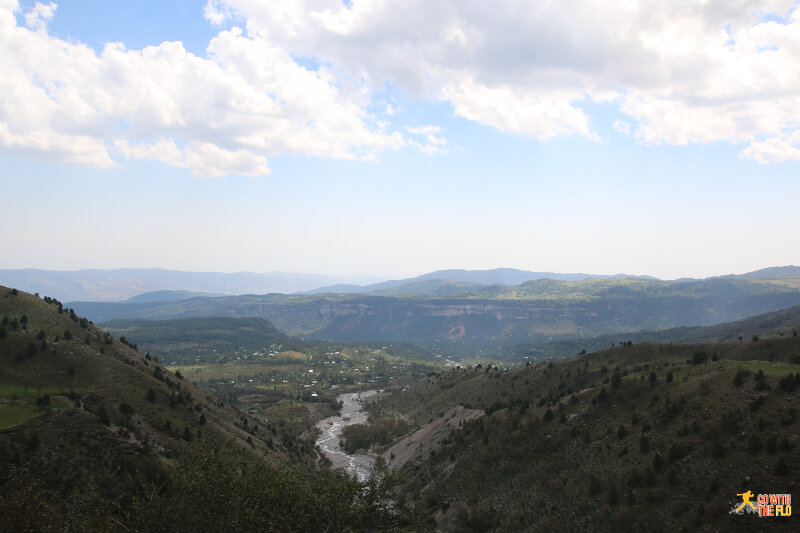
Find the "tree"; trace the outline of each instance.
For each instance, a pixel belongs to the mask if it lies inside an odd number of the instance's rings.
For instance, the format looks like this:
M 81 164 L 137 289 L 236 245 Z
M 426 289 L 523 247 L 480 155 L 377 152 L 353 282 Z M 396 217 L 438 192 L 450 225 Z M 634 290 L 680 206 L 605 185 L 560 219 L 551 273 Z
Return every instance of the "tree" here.
M 657 376 L 655 372 L 651 372 L 649 375 L 649 378 L 648 378 L 651 385 L 652 386 L 654 386 L 656 384 L 657 380 Z
M 63 335 L 64 339 L 68 341 L 73 339 L 72 333 L 68 330 L 65 330 Z
M 146 394 L 146 399 L 151 402 L 155 402 L 156 400 L 156 395 L 153 389 L 148 389 L 147 393 Z

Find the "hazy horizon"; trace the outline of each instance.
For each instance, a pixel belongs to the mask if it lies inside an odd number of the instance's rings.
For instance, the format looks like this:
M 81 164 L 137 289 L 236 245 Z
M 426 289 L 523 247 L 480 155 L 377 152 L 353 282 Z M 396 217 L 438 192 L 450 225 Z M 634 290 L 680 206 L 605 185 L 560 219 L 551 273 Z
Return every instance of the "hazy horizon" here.
M 740 275 L 755 271 L 773 267 L 796 266 L 794 265 L 769 265 L 746 271 L 736 272 L 720 272 L 705 276 L 682 276 L 671 278 L 661 277 L 648 272 L 635 273 L 631 272 L 592 272 L 585 270 L 555 271 L 549 270 L 521 268 L 504 266 L 481 269 L 451 268 L 438 268 L 422 272 L 414 272 L 398 276 L 389 276 L 355 273 L 346 273 L 341 275 L 322 272 L 302 272 L 281 270 L 263 271 L 248 270 L 216 271 L 165 268 L 161 267 L 121 267 L 99 268 L 92 267 L 69 269 L 52 269 L 33 267 L 9 268 L 0 268 L 0 271 L 7 270 L 30 270 L 52 272 L 114 271 L 129 270 L 158 270 L 187 273 L 222 274 L 290 275 L 307 276 L 316 276 L 342 280 L 336 283 L 370 284 L 385 281 L 410 279 L 435 272 L 455 270 L 478 271 L 487 271 L 505 269 L 509 269 L 529 272 L 563 274 L 584 274 L 594 276 L 614 276 L 618 275 L 639 276 L 651 276 L 666 281 L 685 278 L 700 279 L 731 275 Z

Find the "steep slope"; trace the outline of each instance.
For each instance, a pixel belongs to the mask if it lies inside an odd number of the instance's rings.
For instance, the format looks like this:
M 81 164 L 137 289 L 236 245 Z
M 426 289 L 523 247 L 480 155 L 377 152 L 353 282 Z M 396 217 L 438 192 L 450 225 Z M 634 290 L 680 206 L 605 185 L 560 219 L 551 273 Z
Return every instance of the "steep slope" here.
M 485 416 L 464 424 L 430 452 L 405 465 L 406 489 L 422 500 L 444 531 L 599 530 L 760 530 L 767 528 L 790 531 L 797 525 L 788 519 L 730 515 L 729 510 L 742 501 L 738 493 L 792 493 L 800 479 L 800 393 L 800 338 L 786 337 L 767 341 L 684 345 L 637 344 L 614 347 L 563 362 L 533 365 L 511 372 L 482 368 L 459 369 L 434 376 L 404 391 L 379 399 L 371 411 L 377 416 L 400 416 L 419 428 L 458 405 L 487 412 Z
M 0 479 L 4 481 L 20 466 L 41 476 L 51 488 L 69 489 L 88 474 L 108 490 L 127 490 L 127 476 L 148 478 L 159 475 L 161 461 L 174 458 L 182 443 L 190 441 L 229 442 L 235 447 L 252 450 L 261 455 L 291 453 L 270 426 L 238 411 L 132 348 L 110 337 L 54 300 L 44 301 L 33 295 L 0 287 L 0 446 Z
M 360 483 L 326 467 L 314 453 L 313 441 L 293 438 L 280 427 L 245 414 L 169 370 L 131 345 L 115 340 L 54 300 L 0 287 L 0 503 L 1 529 L 11 531 L 387 531 L 427 530 L 423 523 L 418 528 L 407 505 L 396 499 L 389 480 Z

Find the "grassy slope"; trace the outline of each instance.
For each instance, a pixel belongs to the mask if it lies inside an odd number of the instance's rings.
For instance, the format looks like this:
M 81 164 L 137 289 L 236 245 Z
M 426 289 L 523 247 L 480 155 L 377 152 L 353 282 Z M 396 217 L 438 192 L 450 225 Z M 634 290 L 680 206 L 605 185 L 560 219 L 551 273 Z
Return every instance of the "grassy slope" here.
M 4 479 L 19 465 L 36 472 L 55 487 L 67 487 L 88 470 L 109 486 L 117 484 L 128 474 L 134 474 L 152 460 L 161 461 L 174 457 L 184 436 L 205 441 L 233 441 L 234 446 L 250 449 L 249 437 L 255 450 L 268 455 L 287 452 L 285 446 L 269 426 L 237 411 L 188 381 L 177 377 L 170 371 L 116 340 L 106 340 L 104 333 L 90 324 L 85 328 L 67 312 L 58 313 L 58 306 L 22 292 L 12 296 L 10 289 L 0 287 L 0 314 L 19 324 L 17 329 L 5 325 L 6 336 L 0 340 L 0 418 L 6 428 L 0 432 L 0 450 L 5 460 L 0 463 L 0 478 Z M 43 331 L 47 347 L 43 351 L 38 334 Z M 24 314 L 28 318 L 25 330 L 19 320 Z M 154 401 L 148 400 L 148 390 L 154 392 Z M 72 335 L 72 340 L 64 340 L 66 331 Z M 43 402 L 46 393 L 49 397 L 49 406 Z M 27 352 L 29 343 L 35 348 Z
M 646 344 L 611 348 L 559 363 L 534 365 L 513 372 L 479 369 L 456 370 L 430 378 L 379 403 L 378 411 L 403 416 L 420 426 L 456 405 L 486 409 L 488 416 L 467 424 L 430 457 L 406 467 L 409 489 L 453 530 L 564 530 L 717 530 L 721 528 L 766 527 L 757 518 L 728 516 L 728 511 L 741 491 L 790 493 L 800 479 L 800 395 L 781 389 L 778 382 L 788 374 L 800 372 L 800 366 L 788 362 L 800 354 L 800 340 L 790 337 L 757 342 L 674 345 Z M 697 365 L 686 362 L 702 350 L 710 359 Z M 740 370 L 748 373 L 739 387 L 733 381 Z M 788 466 L 788 473 L 775 473 L 780 459 Z M 610 382 L 617 368 L 621 379 L 615 389 Z M 657 376 L 654 385 L 649 381 L 651 371 Z M 760 369 L 764 380 L 754 378 Z M 715 352 L 720 361 L 710 361 Z

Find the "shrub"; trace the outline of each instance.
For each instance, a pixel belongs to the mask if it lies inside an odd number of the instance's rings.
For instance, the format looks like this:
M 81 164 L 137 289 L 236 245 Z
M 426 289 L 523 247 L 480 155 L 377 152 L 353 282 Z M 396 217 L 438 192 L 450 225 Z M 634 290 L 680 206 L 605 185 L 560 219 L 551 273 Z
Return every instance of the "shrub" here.
M 156 395 L 153 389 L 148 389 L 147 393 L 146 394 L 146 399 L 151 402 L 155 402 L 156 400 Z
M 739 369 L 736 373 L 733 379 L 733 383 L 737 388 L 743 385 L 746 378 L 749 376 L 750 372 L 744 369 Z
M 29 342 L 26 347 L 25 352 L 25 356 L 29 358 L 34 356 L 35 355 L 37 351 L 37 347 L 35 343 L 33 342 Z
M 774 471 L 776 475 L 788 475 L 790 471 L 785 459 L 782 455 L 778 460 L 775 467 Z
M 600 494 L 602 491 L 602 485 L 600 479 L 594 476 L 591 476 L 589 482 L 589 495 L 594 496 Z
M 790 373 L 780 380 L 779 384 L 780 388 L 788 392 L 791 392 L 795 390 L 800 380 L 797 379 L 800 374 L 796 376 Z
M 72 340 L 73 337 L 71 332 L 69 330 L 65 330 L 63 336 L 64 339 L 68 341 Z

